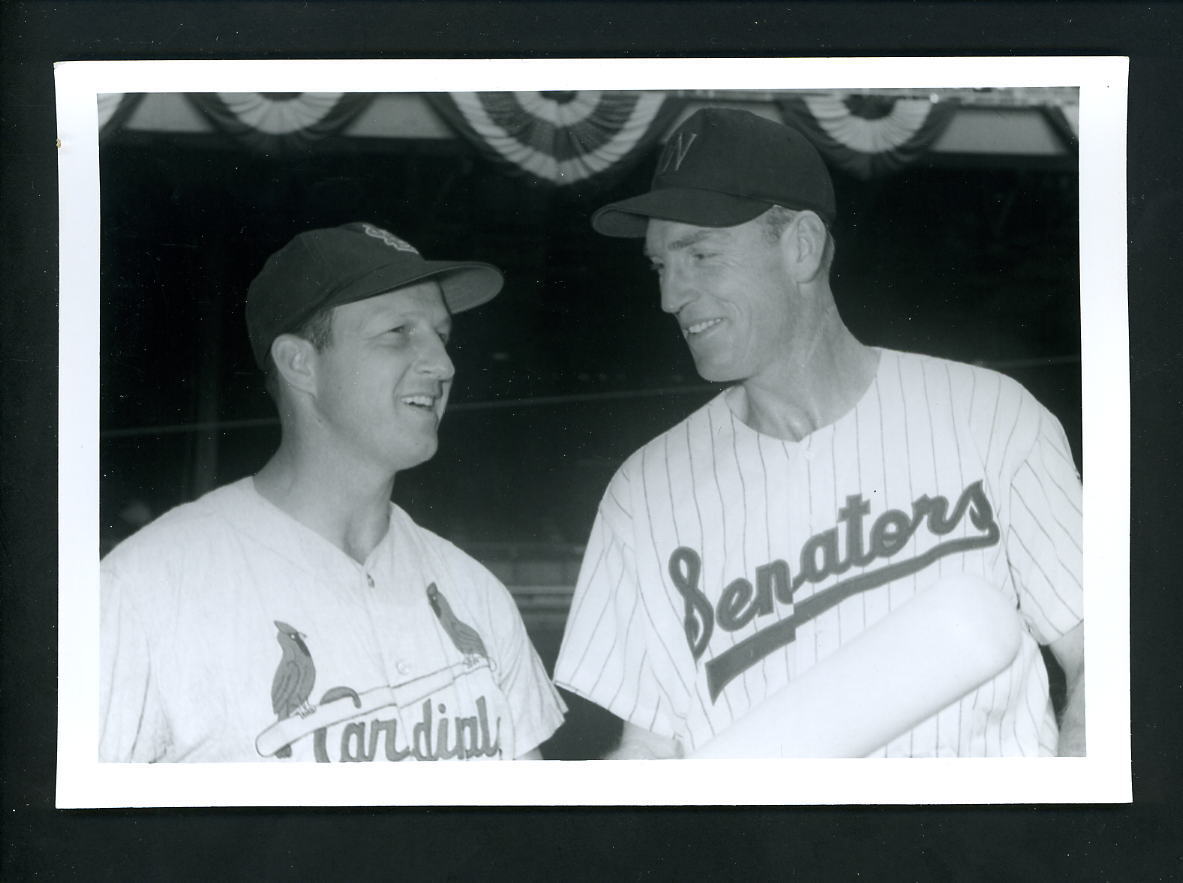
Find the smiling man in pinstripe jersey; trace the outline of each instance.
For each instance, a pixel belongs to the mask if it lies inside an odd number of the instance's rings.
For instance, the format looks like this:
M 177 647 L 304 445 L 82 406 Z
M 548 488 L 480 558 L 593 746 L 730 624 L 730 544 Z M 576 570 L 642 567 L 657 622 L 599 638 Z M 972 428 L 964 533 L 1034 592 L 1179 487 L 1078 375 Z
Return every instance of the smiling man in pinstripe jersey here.
M 662 309 L 677 321 L 703 378 L 733 384 L 699 410 L 634 453 L 620 468 L 604 494 L 586 552 L 556 670 L 556 683 L 612 711 L 625 722 L 617 757 L 678 757 L 693 753 L 865 630 L 942 578 L 965 573 L 984 580 L 1017 609 L 1023 626 L 1018 654 L 1004 671 L 873 752 L 873 756 L 1027 756 L 1084 754 L 1080 480 L 1059 422 L 1018 384 L 994 371 L 950 361 L 868 346 L 855 339 L 838 314 L 829 282 L 835 202 L 826 166 L 800 133 L 743 111 L 706 108 L 693 115 L 669 138 L 649 192 L 602 208 L 592 218 L 597 232 L 642 239 L 658 279 Z M 1067 702 L 1057 721 L 1040 646 L 1047 645 L 1067 676 Z

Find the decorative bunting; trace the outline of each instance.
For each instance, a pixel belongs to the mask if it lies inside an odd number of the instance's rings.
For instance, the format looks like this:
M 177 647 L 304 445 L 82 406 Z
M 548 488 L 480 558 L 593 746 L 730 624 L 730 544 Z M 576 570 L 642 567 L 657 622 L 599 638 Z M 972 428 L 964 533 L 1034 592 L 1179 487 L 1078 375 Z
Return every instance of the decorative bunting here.
M 658 94 L 625 92 L 571 91 L 563 92 L 490 92 L 437 94 L 427 96 L 450 123 L 488 155 L 546 183 L 557 185 L 576 185 L 611 171 L 620 172 L 628 168 L 667 128 L 685 102 Z
M 1059 137 L 1068 152 L 1072 154 L 1077 154 L 1079 149 L 1078 145 L 1079 111 L 1078 105 L 1049 105 L 1042 108 L 1045 118 Z
M 105 138 L 122 127 L 143 98 L 143 93 L 104 93 L 97 96 L 98 108 L 98 122 L 100 138 Z
M 878 96 L 815 96 L 782 98 L 776 101 L 785 121 L 801 130 L 831 163 L 862 179 L 888 174 L 914 161 L 924 154 L 948 126 L 958 106 L 956 101 L 934 102 L 925 98 L 901 98 Z
M 370 93 L 220 93 L 191 93 L 186 97 L 219 128 L 262 150 L 280 150 L 293 147 L 302 147 L 341 130 L 374 99 Z

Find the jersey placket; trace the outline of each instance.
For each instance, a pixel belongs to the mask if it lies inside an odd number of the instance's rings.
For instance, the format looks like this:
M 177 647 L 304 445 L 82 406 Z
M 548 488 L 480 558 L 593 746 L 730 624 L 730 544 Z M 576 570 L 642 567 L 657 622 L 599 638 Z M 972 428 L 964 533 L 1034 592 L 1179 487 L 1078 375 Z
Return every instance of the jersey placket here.
M 378 565 L 377 557 L 382 554 L 389 539 L 385 539 L 365 561 L 357 565 L 359 577 L 358 582 L 360 605 L 367 620 L 373 655 L 380 664 L 380 674 L 383 685 L 393 685 L 410 671 L 405 660 L 393 658 L 388 649 L 394 641 L 395 632 L 389 630 L 389 608 L 395 601 L 392 594 L 396 589 L 386 570 Z

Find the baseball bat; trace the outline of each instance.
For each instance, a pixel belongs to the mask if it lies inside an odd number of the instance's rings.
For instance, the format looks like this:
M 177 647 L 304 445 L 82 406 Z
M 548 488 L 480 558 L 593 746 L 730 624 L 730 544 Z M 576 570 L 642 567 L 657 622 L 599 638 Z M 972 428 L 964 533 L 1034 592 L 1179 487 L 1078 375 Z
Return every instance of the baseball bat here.
M 937 582 L 825 658 L 690 756 L 710 758 L 771 757 L 862 757 L 879 748 L 996 676 L 1012 663 L 1019 649 L 1021 629 L 1016 609 L 1002 593 L 977 577 L 958 575 Z

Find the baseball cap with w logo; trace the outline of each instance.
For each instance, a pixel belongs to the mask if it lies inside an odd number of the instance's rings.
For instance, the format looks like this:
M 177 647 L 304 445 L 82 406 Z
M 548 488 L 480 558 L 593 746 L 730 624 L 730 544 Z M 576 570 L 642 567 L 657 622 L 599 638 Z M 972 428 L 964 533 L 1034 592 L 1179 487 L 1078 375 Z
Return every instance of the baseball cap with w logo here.
M 774 205 L 815 212 L 829 228 L 836 214 L 833 186 L 824 161 L 802 133 L 797 130 L 746 111 L 726 108 L 704 108 L 691 115 L 671 134 L 660 157 L 649 192 L 602 207 L 592 217 L 593 228 L 604 235 L 619 237 L 644 237 L 650 217 L 707 227 L 727 227 L 750 221 Z
M 456 313 L 484 304 L 498 293 L 504 281 L 500 270 L 490 264 L 471 261 L 426 261 L 413 246 L 391 232 L 366 222 L 355 222 L 332 228 L 309 230 L 294 237 L 288 244 L 270 256 L 249 287 L 246 308 L 248 332 L 254 357 L 261 368 L 265 366 L 272 342 L 280 334 L 293 332 L 322 308 L 334 307 L 362 300 L 429 279 L 439 282 L 448 311 Z

